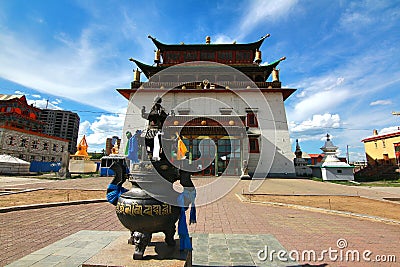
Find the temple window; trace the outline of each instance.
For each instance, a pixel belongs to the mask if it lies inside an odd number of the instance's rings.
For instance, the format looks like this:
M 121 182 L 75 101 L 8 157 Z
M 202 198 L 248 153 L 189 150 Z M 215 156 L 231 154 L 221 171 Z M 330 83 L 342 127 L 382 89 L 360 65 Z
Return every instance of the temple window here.
M 48 149 L 48 143 L 46 142 L 44 143 L 43 144 L 43 150 L 47 151 Z
M 258 123 L 257 118 L 255 113 L 247 113 L 247 126 L 250 127 L 258 127 Z
M 14 141 L 16 139 L 12 136 L 10 136 L 9 139 L 8 145 L 13 146 L 14 145 Z
M 38 149 L 38 141 L 36 140 L 35 139 L 32 143 L 32 149 Z
M 60 152 L 64 152 L 64 146 L 61 146 L 61 148 Z
M 53 144 L 53 151 L 56 152 L 57 150 L 57 144 Z
M 217 58 L 218 62 L 229 62 L 233 60 L 233 56 L 232 51 L 218 51 L 217 54 Z
M 22 138 L 21 140 L 20 147 L 26 147 L 27 143 L 27 139 L 26 138 Z
M 249 138 L 249 152 L 252 153 L 259 153 L 259 146 L 258 139 L 256 138 Z
M 197 52 L 195 51 L 188 51 L 186 52 L 185 52 L 184 56 L 184 60 L 187 61 L 193 61 L 197 60 Z
M 203 51 L 200 54 L 200 60 L 203 61 L 215 61 L 215 52 Z
M 376 150 L 378 147 L 376 140 L 374 143 L 375 147 Z
M 165 52 L 163 56 L 165 63 L 178 63 L 180 62 L 181 54 L 179 51 L 167 51 L 169 52 Z
M 382 140 L 383 149 L 384 148 L 386 148 L 386 145 L 385 140 Z
M 255 78 L 255 82 L 264 82 L 265 81 L 263 76 L 257 75 Z
M 237 63 L 244 62 L 251 62 L 252 60 L 252 53 L 249 51 L 236 51 L 236 61 Z

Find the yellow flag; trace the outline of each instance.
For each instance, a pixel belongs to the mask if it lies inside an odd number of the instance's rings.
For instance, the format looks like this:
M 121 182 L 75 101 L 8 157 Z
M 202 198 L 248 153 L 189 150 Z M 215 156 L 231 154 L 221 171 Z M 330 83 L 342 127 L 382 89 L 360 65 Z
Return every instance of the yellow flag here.
M 186 146 L 179 136 L 178 135 L 178 139 L 177 154 L 177 160 L 181 160 L 185 158 L 185 155 L 188 151 Z

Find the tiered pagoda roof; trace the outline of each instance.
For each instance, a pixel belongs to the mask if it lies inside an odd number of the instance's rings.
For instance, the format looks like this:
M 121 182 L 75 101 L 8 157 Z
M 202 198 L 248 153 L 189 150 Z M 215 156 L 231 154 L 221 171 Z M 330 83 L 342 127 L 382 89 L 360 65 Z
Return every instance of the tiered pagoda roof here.
M 165 88 L 177 90 L 183 86 L 187 89 L 197 90 L 202 89 L 199 84 L 205 79 L 213 85 L 213 89 L 265 89 L 282 92 L 285 99 L 293 93 L 296 89 L 282 89 L 279 79 L 269 82 L 267 80 L 278 64 L 287 58 L 283 57 L 268 64 L 261 64 L 261 55 L 260 48 L 266 38 L 271 35 L 267 34 L 255 42 L 243 44 L 237 44 L 236 42 L 229 44 L 211 44 L 208 36 L 206 44 L 165 44 L 150 35 L 148 36 L 157 48 L 153 65 L 146 64 L 130 57 L 130 61 L 134 62 L 141 71 L 150 80 L 144 83 L 136 79 L 131 83 L 131 89 L 117 89 L 122 95 L 128 99 L 131 93 L 138 89 L 156 89 Z M 179 66 L 179 70 L 180 78 L 169 77 L 165 79 L 155 76 L 162 71 L 168 68 L 183 63 L 187 63 Z M 239 71 L 248 80 L 243 82 L 243 78 L 231 78 L 228 73 L 224 78 L 224 72 L 230 68 L 222 68 L 216 63 L 227 65 Z M 218 73 L 218 77 L 206 77 L 210 74 Z M 206 62 L 214 62 L 209 64 Z M 196 68 L 194 72 L 192 68 Z M 192 73 L 196 73 L 195 77 Z

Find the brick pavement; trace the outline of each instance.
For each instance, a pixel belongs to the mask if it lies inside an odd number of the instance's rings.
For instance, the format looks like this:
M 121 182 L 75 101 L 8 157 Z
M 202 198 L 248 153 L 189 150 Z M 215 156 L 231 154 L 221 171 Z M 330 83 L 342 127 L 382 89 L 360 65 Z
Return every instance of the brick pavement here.
M 261 204 L 247 203 L 241 203 L 235 195 L 247 186 L 248 181 L 242 181 L 236 188 L 222 198 L 205 206 L 198 207 L 197 224 L 189 225 L 189 232 L 194 233 L 254 234 L 271 234 L 288 250 L 296 249 L 301 251 L 313 249 L 318 250 L 336 248 L 336 242 L 340 237 L 347 240 L 349 249 L 370 250 L 375 254 L 396 255 L 398 263 L 400 259 L 400 226 L 352 218 L 287 208 L 273 207 Z M 113 207 L 106 203 L 57 207 L 0 214 L 0 265 L 2 266 L 81 230 L 124 230 L 115 215 Z M 108 183 L 109 178 L 92 178 L 78 180 L 60 181 L 62 186 L 75 186 L 82 187 L 82 182 L 87 186 L 101 188 Z M 255 250 L 262 249 L 265 244 L 260 244 Z M 196 183 L 209 181 L 205 180 L 196 180 Z

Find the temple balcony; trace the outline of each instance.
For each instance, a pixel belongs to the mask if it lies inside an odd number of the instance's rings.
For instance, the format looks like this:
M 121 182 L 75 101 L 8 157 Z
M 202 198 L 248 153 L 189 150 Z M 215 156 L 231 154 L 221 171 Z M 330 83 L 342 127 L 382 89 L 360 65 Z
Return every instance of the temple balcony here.
M 191 82 L 187 83 L 183 82 L 139 82 L 133 81 L 135 82 L 131 82 L 131 89 L 232 89 L 261 88 L 265 89 L 272 88 L 281 88 L 281 82 L 277 81 L 271 82 L 261 82 L 239 81 L 219 81 L 215 83 L 211 82 L 209 84 L 205 84 L 202 82 Z

